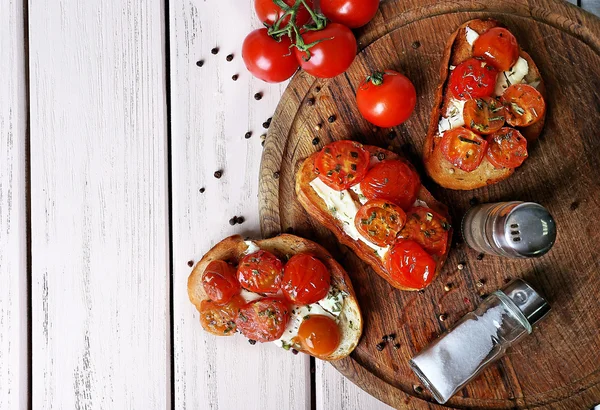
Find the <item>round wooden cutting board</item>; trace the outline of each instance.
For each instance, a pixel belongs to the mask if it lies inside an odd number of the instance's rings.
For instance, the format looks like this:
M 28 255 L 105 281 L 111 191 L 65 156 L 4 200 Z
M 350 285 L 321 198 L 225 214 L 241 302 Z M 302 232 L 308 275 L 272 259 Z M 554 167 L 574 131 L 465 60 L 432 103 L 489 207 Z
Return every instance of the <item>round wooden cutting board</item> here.
M 364 335 L 352 356 L 332 365 L 369 393 L 397 408 L 437 408 L 429 393 L 422 390 L 407 361 L 470 310 L 474 309 L 486 294 L 500 288 L 512 278 L 524 278 L 548 298 L 554 310 L 529 336 L 446 404 L 451 407 L 496 409 L 538 407 L 568 409 L 587 409 L 600 402 L 600 135 L 600 20 L 562 1 L 384 1 L 375 20 L 357 34 L 361 51 L 347 74 L 321 81 L 301 72 L 292 80 L 274 116 L 265 145 L 261 169 L 260 211 L 264 237 L 288 231 L 313 239 L 327 247 L 347 269 L 353 281 L 365 319 Z M 488 256 L 481 258 L 464 244 L 456 228 L 452 249 L 440 276 L 423 293 L 396 291 L 336 240 L 333 235 L 310 219 L 295 198 L 294 175 L 302 160 L 331 141 L 349 138 L 390 149 L 406 156 L 417 166 L 428 189 L 450 208 L 455 228 L 471 203 L 516 200 L 536 201 L 548 207 L 558 223 L 558 240 L 550 253 L 536 260 L 511 260 Z M 530 157 L 511 178 L 493 186 L 467 192 L 444 190 L 425 178 L 420 157 L 433 103 L 433 91 L 439 80 L 439 63 L 448 37 L 462 23 L 470 19 L 492 17 L 505 24 L 535 60 L 547 84 L 549 106 L 546 127 L 539 141 L 530 148 Z M 371 70 L 387 68 L 404 72 L 415 84 L 419 96 L 417 109 L 409 121 L 396 129 L 376 129 L 362 119 L 355 105 L 355 88 Z M 390 344 L 381 352 L 375 348 L 384 334 L 396 333 L 397 351 Z M 445 284 L 451 284 L 452 290 L 444 291 Z

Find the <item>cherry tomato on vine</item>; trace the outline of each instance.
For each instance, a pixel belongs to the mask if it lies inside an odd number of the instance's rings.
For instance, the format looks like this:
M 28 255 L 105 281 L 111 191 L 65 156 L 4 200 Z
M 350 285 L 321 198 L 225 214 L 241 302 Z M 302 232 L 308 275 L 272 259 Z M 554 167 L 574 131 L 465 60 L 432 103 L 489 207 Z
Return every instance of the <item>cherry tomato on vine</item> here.
M 208 264 L 203 274 L 202 279 L 203 287 L 208 297 L 217 304 L 223 304 L 228 302 L 236 295 L 240 293 L 241 287 L 236 276 L 236 269 L 225 261 L 219 260 L 214 260 Z
M 371 21 L 375 15 L 379 6 L 380 0 L 321 0 L 320 5 L 322 13 L 330 20 L 336 23 L 339 23 L 351 28 L 357 28 L 365 25 Z
M 301 346 L 310 354 L 317 356 L 326 356 L 334 352 L 339 345 L 341 337 L 340 331 L 336 322 L 328 316 L 322 315 L 308 315 L 301 324 L 298 330 L 298 339 Z
M 519 57 L 519 47 L 516 39 L 510 31 L 504 28 L 498 27 L 494 27 L 481 34 L 475 41 L 473 45 L 473 55 L 477 57 L 483 57 L 492 65 L 497 69 L 501 71 L 507 71 L 516 63 Z
M 245 39 L 242 48 L 242 57 L 247 68 L 250 73 L 261 80 L 271 83 L 275 83 L 284 81 L 288 79 L 297 71 L 299 64 L 290 49 L 291 45 L 290 39 L 285 35 L 278 41 L 269 36 L 267 28 L 263 28 L 252 31 Z
M 285 12 L 271 0 L 255 0 L 254 5 L 255 11 L 260 21 L 270 26 L 271 26 L 281 18 Z M 307 23 L 308 23 L 311 17 L 310 14 L 304 6 L 300 5 L 297 11 L 295 21 L 298 27 L 302 26 Z M 289 23 L 290 19 L 289 16 L 282 20 L 280 27 L 283 27 Z M 297 0 L 283 0 L 290 7 L 294 6 Z M 306 0 L 307 5 L 312 8 L 313 4 L 312 0 Z
M 525 127 L 534 124 L 543 118 L 546 107 L 545 102 L 539 91 L 530 85 L 524 84 L 514 84 L 507 88 L 500 98 L 506 109 L 508 124 L 518 127 Z
M 364 177 L 369 166 L 370 156 L 360 143 L 349 140 L 341 140 L 329 144 L 322 149 L 318 154 L 315 161 L 315 171 L 319 174 L 319 178 L 328 186 L 335 190 L 339 191 L 344 190 L 360 182 Z
M 460 64 L 451 71 L 449 82 L 449 88 L 456 99 L 463 100 L 491 96 L 495 90 L 496 80 L 499 72 L 491 65 L 482 58 L 471 58 Z
M 361 182 L 360 187 L 364 195 L 369 199 L 381 199 L 391 202 L 405 210 L 409 209 L 414 203 L 417 197 L 421 184 L 420 178 L 416 171 L 408 164 L 403 161 L 397 160 L 383 160 L 372 167 Z
M 527 147 L 527 139 L 518 131 L 509 127 L 504 127 L 487 138 L 489 146 L 486 156 L 489 162 L 497 168 L 515 168 L 520 166 L 528 156 Z
M 356 96 L 358 108 L 363 117 L 372 124 L 384 128 L 396 126 L 406 121 L 410 116 L 414 110 L 417 98 L 415 88 L 411 81 L 405 76 L 395 71 L 387 70 L 383 73 L 377 72 L 367 78 L 359 87 Z
M 343 73 L 348 69 L 354 60 L 357 52 L 357 45 L 356 40 L 351 30 L 347 27 L 343 25 L 335 23 L 329 23 L 324 29 L 317 31 L 308 31 L 302 34 L 302 40 L 306 45 L 315 44 L 306 51 L 300 50 L 296 48 L 294 52 L 300 65 L 305 71 L 314 76 L 320 78 L 331 78 Z
M 325 264 L 315 257 L 309 254 L 298 254 L 291 257 L 284 267 L 284 272 L 281 287 L 286 298 L 291 302 L 298 305 L 308 305 L 317 302 L 327 296 L 330 286 L 330 273 Z
M 387 269 L 391 280 L 402 286 L 415 289 L 421 289 L 427 286 L 432 281 L 435 274 L 436 266 L 435 260 L 415 241 L 408 239 L 398 239 L 384 257 Z
M 466 172 L 470 172 L 474 170 L 479 166 L 483 159 L 487 149 L 488 142 L 477 134 L 463 127 L 457 127 L 444 133 L 442 139 L 440 148 L 445 158 L 455 166 Z

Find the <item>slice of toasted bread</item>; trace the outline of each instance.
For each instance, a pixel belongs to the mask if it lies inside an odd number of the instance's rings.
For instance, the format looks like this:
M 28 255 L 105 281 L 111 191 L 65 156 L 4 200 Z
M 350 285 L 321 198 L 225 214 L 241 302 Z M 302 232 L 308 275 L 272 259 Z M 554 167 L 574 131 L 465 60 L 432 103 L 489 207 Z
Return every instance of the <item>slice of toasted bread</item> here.
M 339 241 L 354 251 L 356 255 L 371 266 L 375 272 L 386 280 L 397 289 L 414 291 L 419 289 L 405 287 L 391 281 L 382 259 L 373 249 L 363 242 L 354 240 L 344 231 L 342 222 L 334 217 L 323 200 L 319 196 L 309 183 L 319 176 L 314 170 L 314 163 L 318 153 L 315 153 L 304 161 L 297 173 L 295 188 L 298 200 L 307 212 L 321 224 L 334 233 Z M 421 186 L 418 196 L 418 200 L 423 201 L 430 208 L 450 222 L 447 207 L 435 199 L 427 189 Z M 412 167 L 410 163 L 392 152 L 378 147 L 364 145 L 363 147 L 374 157 L 380 159 L 403 160 Z M 435 275 L 439 273 L 450 249 L 450 239 L 442 257 L 437 259 L 437 265 Z M 453 233 L 450 227 L 449 238 Z
M 466 172 L 452 165 L 443 155 L 439 147 L 441 140 L 438 130 L 438 126 L 440 119 L 446 111 L 450 98 L 446 92 L 450 73 L 450 66 L 455 66 L 472 57 L 472 46 L 467 42 L 466 33 L 466 26 L 480 34 L 501 24 L 492 19 L 486 20 L 475 19 L 462 24 L 449 38 L 441 63 L 440 82 L 436 90 L 434 107 L 426 140 L 424 145 L 423 156 L 425 167 L 427 172 L 433 180 L 443 187 L 458 190 L 470 190 L 499 182 L 507 178 L 514 173 L 514 169 L 505 168 L 497 169 L 485 158 L 477 169 L 471 172 Z M 537 83 L 536 88 L 546 100 L 544 83 L 540 72 L 531 57 L 524 51 L 520 49 L 520 56 L 528 61 L 529 71 L 525 78 L 524 83 Z M 542 119 L 530 126 L 518 129 L 531 145 L 541 133 L 545 120 L 545 113 Z
M 353 287 L 347 273 L 335 259 L 321 246 L 313 242 L 294 235 L 282 234 L 274 238 L 251 241 L 259 248 L 270 252 L 284 260 L 296 254 L 305 253 L 312 254 L 325 264 L 331 275 L 331 286 L 346 293 L 341 313 L 336 319 L 341 333 L 340 345 L 333 353 L 318 358 L 329 361 L 342 359 L 350 354 L 357 345 L 362 333 L 363 323 L 362 317 Z M 188 279 L 188 293 L 190 300 L 199 311 L 202 300 L 208 299 L 202 284 L 202 276 L 208 264 L 215 260 L 224 260 L 236 265 L 242 259 L 249 247 L 241 236 L 235 235 L 224 239 L 207 252 L 194 268 Z

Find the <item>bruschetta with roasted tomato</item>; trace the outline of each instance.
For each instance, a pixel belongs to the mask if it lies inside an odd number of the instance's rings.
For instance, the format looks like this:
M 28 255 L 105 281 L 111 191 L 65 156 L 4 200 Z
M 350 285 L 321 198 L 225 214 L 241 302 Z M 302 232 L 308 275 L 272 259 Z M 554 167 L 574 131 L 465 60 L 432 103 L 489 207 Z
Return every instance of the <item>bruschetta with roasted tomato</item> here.
M 219 336 L 229 336 L 240 333 L 252 342 L 273 342 L 284 349 L 304 352 L 324 360 L 336 360 L 346 357 L 354 350 L 361 336 L 363 324 L 360 310 L 350 279 L 345 271 L 324 248 L 313 242 L 293 235 L 283 234 L 274 238 L 262 240 L 245 240 L 240 236 L 229 237 L 218 243 L 197 263 L 188 279 L 188 295 L 199 312 L 201 325 L 207 332 Z
M 348 140 L 341 140 L 329 144 L 306 159 L 297 172 L 295 188 L 299 202 L 310 215 L 335 234 L 339 241 L 350 248 L 378 274 L 396 288 L 404 290 L 421 290 L 431 283 L 443 265 L 450 247 L 452 229 L 446 207 L 435 199 L 421 184 L 419 175 L 409 162 L 390 151 Z
M 449 40 L 441 65 L 441 80 L 436 92 L 434 107 L 423 153 L 426 170 L 433 180 L 444 187 L 459 190 L 469 190 L 499 182 L 509 177 L 528 158 L 528 146 L 538 138 L 544 125 L 546 110 L 544 81 L 531 56 L 521 49 L 514 35 L 496 21 L 490 20 L 470 20 L 459 27 Z

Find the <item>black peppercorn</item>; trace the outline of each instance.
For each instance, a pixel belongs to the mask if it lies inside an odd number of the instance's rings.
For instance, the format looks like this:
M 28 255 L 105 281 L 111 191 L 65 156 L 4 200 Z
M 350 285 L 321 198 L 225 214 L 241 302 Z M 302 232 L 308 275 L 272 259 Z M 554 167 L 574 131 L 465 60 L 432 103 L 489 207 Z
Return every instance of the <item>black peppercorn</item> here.
M 201 193 L 204 193 L 205 192 L 205 188 L 203 187 L 199 189 L 200 194 Z
M 328 122 L 331 123 L 335 122 L 336 121 L 336 117 L 335 115 L 331 115 L 328 119 Z
M 214 55 L 218 54 L 219 50 L 219 48 L 217 47 L 213 47 L 215 48 L 211 49 L 211 53 Z
M 481 254 L 478 254 L 477 259 L 478 260 L 483 260 L 485 255 L 483 253 L 479 253 Z
M 314 145 L 318 145 L 320 143 L 320 139 L 316 137 L 312 140 L 312 144 Z
M 315 99 L 312 97 L 307 100 L 307 105 L 312 106 L 315 104 Z
M 196 64 L 198 67 L 202 67 L 204 64 L 204 60 L 200 60 L 196 62 Z
M 263 128 L 268 129 L 270 125 L 270 124 L 271 123 L 266 121 L 262 124 Z
M 220 179 L 222 176 L 222 171 L 220 170 L 214 172 L 214 177 L 218 179 Z
M 273 177 L 276 179 L 278 179 L 280 175 L 280 173 L 281 172 L 278 171 L 274 172 Z
M 390 340 L 388 335 L 384 335 L 382 338 L 382 339 L 384 342 L 388 342 Z
M 257 343 L 256 340 L 249 339 L 248 341 L 251 345 L 255 345 Z
M 262 92 L 258 92 L 254 95 L 254 99 L 257 100 L 257 101 L 262 99 L 263 95 L 263 93 Z
M 390 340 L 394 340 L 395 339 L 397 335 L 394 333 L 392 333 L 388 335 L 388 337 Z
M 400 344 L 399 343 L 395 343 L 397 344 L 394 344 L 393 348 L 395 349 L 393 350 L 398 350 L 400 348 Z
M 479 202 L 479 201 L 476 197 L 472 197 L 474 198 L 471 198 L 469 202 L 471 206 L 474 206 L 478 204 Z
M 245 218 L 243 216 L 239 216 L 238 218 L 237 216 L 237 223 L 240 224 L 244 223 L 245 222 Z
M 418 41 L 414 41 L 411 45 L 412 48 L 414 49 L 418 49 L 421 45 L 422 44 Z
M 261 143 L 261 146 L 264 147 L 265 143 L 264 139 Z
M 194 263 L 192 260 L 189 260 L 187 263 L 188 267 L 192 267 Z
M 381 152 L 380 151 L 377 155 L 377 158 L 381 161 L 383 161 L 385 158 L 385 153 Z
M 317 93 L 321 91 L 321 87 L 319 86 L 318 85 L 315 89 L 315 90 Z
M 297 355 L 299 353 L 298 350 L 297 350 L 293 348 L 292 347 L 291 352 L 295 355 Z
M 376 348 L 378 351 L 382 351 L 385 347 L 385 343 L 383 342 L 376 344 Z
M 228 61 L 229 62 L 233 60 L 234 57 L 233 54 L 229 54 L 228 56 L 227 54 L 226 61 Z
M 237 81 L 239 77 L 239 76 L 238 74 L 234 74 L 232 77 L 232 78 L 233 81 Z
M 251 138 L 252 134 L 253 133 L 249 131 L 245 133 L 245 139 L 247 139 Z
M 232 227 L 233 226 L 237 223 L 237 216 L 232 217 L 229 221 L 229 223 Z
M 423 392 L 423 388 L 421 386 L 417 385 L 416 385 L 414 386 L 413 387 L 414 391 L 418 394 L 422 394 Z

